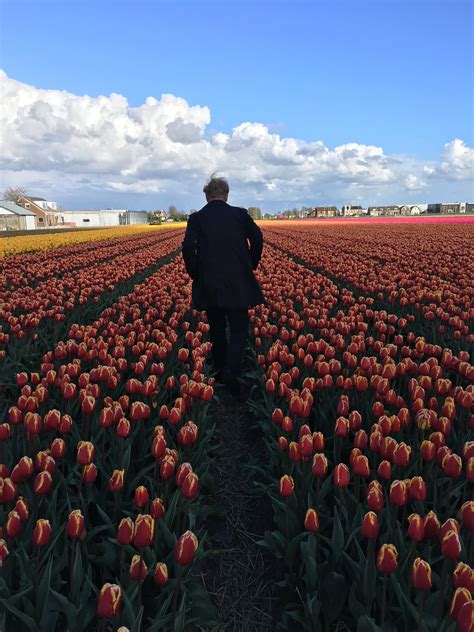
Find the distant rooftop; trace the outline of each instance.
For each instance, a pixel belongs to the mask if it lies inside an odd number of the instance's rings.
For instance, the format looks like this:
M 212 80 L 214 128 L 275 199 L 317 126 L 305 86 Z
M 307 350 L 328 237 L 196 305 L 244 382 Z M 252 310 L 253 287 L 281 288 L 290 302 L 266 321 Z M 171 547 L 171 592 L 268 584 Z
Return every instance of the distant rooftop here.
M 0 200 L 0 208 L 3 208 L 17 215 L 22 216 L 34 216 L 36 215 L 32 212 L 7 200 Z

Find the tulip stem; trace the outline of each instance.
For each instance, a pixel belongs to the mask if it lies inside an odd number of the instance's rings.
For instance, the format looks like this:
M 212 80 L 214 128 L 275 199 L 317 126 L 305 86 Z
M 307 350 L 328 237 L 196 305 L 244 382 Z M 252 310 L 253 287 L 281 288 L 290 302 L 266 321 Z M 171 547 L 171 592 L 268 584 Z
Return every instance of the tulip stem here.
M 449 562 L 447 558 L 444 557 L 442 570 L 441 574 L 440 587 L 440 591 L 439 589 L 440 594 L 438 602 L 438 615 L 437 617 L 440 622 L 443 616 L 444 601 L 446 588 L 446 583 L 447 579 Z
M 422 632 L 422 623 L 423 615 L 424 595 L 424 591 L 421 591 L 419 602 L 418 619 L 418 632 Z
M 383 631 L 384 627 L 385 617 L 386 605 L 387 583 L 388 577 L 388 573 L 384 573 L 383 584 L 382 600 L 381 609 L 381 622 L 380 626 Z
M 176 618 L 177 604 L 180 590 L 181 582 L 182 569 L 180 565 L 178 565 L 176 573 L 176 585 L 175 590 L 173 596 L 172 606 L 173 622 L 173 628 L 174 630 Z

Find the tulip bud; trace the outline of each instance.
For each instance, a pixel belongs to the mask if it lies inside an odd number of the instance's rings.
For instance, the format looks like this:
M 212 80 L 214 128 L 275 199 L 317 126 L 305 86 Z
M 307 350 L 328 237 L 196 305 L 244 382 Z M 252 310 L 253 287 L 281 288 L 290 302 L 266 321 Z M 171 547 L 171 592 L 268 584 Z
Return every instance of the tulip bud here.
M 432 585 L 432 571 L 429 563 L 425 561 L 420 558 L 416 558 L 413 563 L 411 575 L 411 580 L 413 585 L 415 589 L 420 590 L 427 590 L 431 589 Z
M 321 452 L 324 450 L 325 444 L 325 439 L 323 433 L 319 432 L 314 432 L 313 435 L 313 450 L 317 452 Z
M 374 512 L 378 512 L 382 510 L 384 506 L 384 499 L 382 491 L 380 489 L 373 487 L 369 487 L 367 491 L 367 503 L 369 510 Z
M 47 471 L 43 471 L 38 473 L 34 480 L 33 489 L 34 493 L 38 495 L 44 495 L 48 493 L 51 487 L 52 483 L 52 478 L 51 474 Z
M 145 486 L 140 486 L 136 488 L 134 496 L 134 502 L 135 506 L 141 509 L 146 506 L 149 501 L 149 494 Z
M 341 416 L 336 419 L 334 430 L 335 435 L 339 437 L 344 437 L 348 435 L 349 431 L 349 420 L 344 417 Z
M 49 543 L 52 533 L 52 529 L 49 520 L 43 519 L 38 519 L 34 528 L 32 536 L 32 541 L 33 545 L 41 547 L 46 545 Z
M 405 481 L 395 480 L 390 487 L 389 498 L 391 503 L 400 506 L 406 504 L 407 500 L 407 489 Z
M 167 583 L 168 579 L 168 569 L 166 564 L 162 562 L 157 562 L 155 567 L 154 576 L 154 580 L 155 584 L 159 586 L 163 586 Z
M 144 580 L 147 576 L 147 567 L 144 561 L 140 555 L 134 555 L 131 562 L 130 569 L 130 579 L 135 581 Z
M 471 601 L 471 595 L 470 591 L 463 587 L 461 587 L 456 589 L 454 594 L 452 600 L 450 608 L 450 615 L 453 620 L 457 621 L 460 611 L 463 605 Z
M 408 445 L 403 442 L 400 442 L 394 452 L 394 462 L 396 466 L 401 467 L 407 467 L 410 457 L 411 449 Z
M 440 523 L 438 518 L 435 512 L 431 511 L 425 515 L 423 520 L 424 528 L 425 538 L 431 539 L 436 538 L 438 534 L 440 529 Z
M 190 472 L 185 478 L 181 487 L 181 494 L 186 500 L 191 500 L 195 498 L 198 492 L 199 488 L 199 478 L 194 472 Z
M 82 538 L 85 530 L 84 527 L 85 522 L 82 513 L 79 509 L 77 509 L 70 512 L 67 523 L 66 529 L 66 533 L 68 537 L 73 538 Z
M 122 593 L 119 585 L 107 583 L 103 585 L 103 586 L 99 594 L 97 613 L 99 617 L 106 618 L 113 618 L 119 611 L 121 603 Z
M 417 513 L 412 513 L 408 518 L 409 527 L 408 528 L 408 534 L 410 538 L 416 542 L 421 542 L 424 538 L 424 526 L 423 519 Z
M 114 493 L 121 491 L 124 485 L 124 478 L 125 470 L 117 470 L 116 468 L 113 472 L 109 480 L 109 490 Z
M 390 480 L 391 476 L 391 463 L 387 460 L 382 460 L 379 465 L 377 471 L 377 475 L 379 479 L 384 480 Z
M 343 488 L 349 486 L 350 475 L 348 467 L 344 463 L 340 463 L 334 468 L 333 475 L 333 481 L 336 487 Z
M 174 553 L 174 558 L 177 563 L 184 566 L 190 563 L 193 559 L 198 547 L 198 541 L 195 535 L 191 531 L 187 531 L 180 536 L 175 546 Z
M 424 440 L 420 446 L 420 452 L 422 457 L 424 461 L 431 461 L 435 459 L 436 453 L 436 445 L 432 441 L 428 440 Z
M 97 477 L 98 471 L 96 466 L 93 462 L 89 465 L 86 465 L 83 467 L 82 480 L 85 484 L 90 484 L 94 483 Z
M 152 501 L 150 509 L 150 513 L 155 520 L 157 520 L 161 518 L 165 513 L 165 508 L 163 500 L 160 498 L 156 498 Z
M 321 453 L 317 453 L 313 455 L 312 470 L 312 475 L 318 477 L 322 477 L 326 475 L 328 470 L 328 463 L 327 459 L 325 455 Z
M 154 521 L 151 515 L 147 514 L 139 514 L 136 518 L 135 523 L 134 536 L 133 540 L 134 546 L 140 549 L 151 545 L 153 541 L 154 529 Z
M 363 536 L 369 539 L 374 539 L 378 537 L 379 531 L 379 526 L 377 514 L 372 511 L 368 511 L 365 515 L 362 522 L 361 528 L 361 532 Z
M 3 566 L 4 562 L 7 558 L 9 556 L 9 552 L 8 548 L 4 539 L 0 539 L 0 568 Z
M 306 530 L 316 532 L 319 530 L 319 518 L 317 513 L 315 509 L 309 508 L 306 513 L 304 524 Z
M 294 481 L 292 477 L 288 475 L 285 475 L 281 477 L 279 485 L 279 491 L 280 495 L 284 497 L 288 497 L 292 495 L 294 490 Z
M 397 568 L 398 564 L 397 557 L 398 559 L 398 552 L 394 544 L 383 544 L 380 548 L 377 555 L 376 564 L 378 571 L 384 573 L 390 573 L 394 572 Z
M 459 632 L 472 632 L 473 628 L 474 614 L 474 600 L 471 600 L 463 604 L 459 611 L 456 622 L 457 622 L 457 627 Z
M 453 573 L 452 579 L 454 588 L 464 587 L 468 589 L 472 595 L 474 592 L 474 571 L 469 565 L 459 561 Z
M 23 497 L 19 497 L 15 505 L 14 510 L 15 511 L 17 512 L 20 517 L 21 521 L 24 522 L 28 520 L 30 514 L 29 509 L 28 503 L 27 502 Z
M 52 443 L 50 449 L 52 457 L 56 460 L 63 458 L 66 452 L 66 445 L 63 439 L 57 437 Z
M 368 458 L 364 455 L 360 455 L 355 458 L 353 469 L 354 476 L 367 477 L 370 475 L 370 468 Z
M 117 534 L 116 538 L 118 543 L 124 546 L 129 545 L 132 541 L 134 533 L 134 524 L 132 518 L 126 517 L 121 520 L 117 530 Z
M 446 454 L 442 461 L 442 465 L 443 473 L 447 476 L 451 478 L 457 478 L 461 476 L 462 472 L 462 461 L 461 457 L 454 453 L 452 454 Z
M 409 488 L 409 496 L 411 500 L 424 501 L 426 497 L 426 484 L 421 476 L 416 476 L 411 479 L 411 482 Z
M 95 450 L 94 446 L 91 442 L 85 441 L 79 441 L 77 448 L 77 463 L 81 465 L 89 465 L 93 461 Z
M 470 500 L 472 501 L 467 501 L 461 506 L 460 511 L 461 519 L 464 526 L 470 533 L 474 532 L 474 501 Z
M 11 480 L 16 484 L 24 482 L 28 478 L 33 474 L 34 469 L 34 465 L 32 459 L 24 455 L 15 466 L 12 471 L 11 476 Z
M 368 441 L 367 433 L 362 429 L 357 431 L 354 437 L 354 446 L 360 449 L 361 450 L 363 450 L 367 447 Z
M 461 544 L 459 535 L 458 531 L 450 530 L 444 536 L 441 541 L 441 551 L 444 556 L 449 559 L 459 559 L 461 552 Z
M 126 418 L 125 417 L 121 417 L 117 423 L 115 430 L 117 436 L 123 439 L 129 436 L 131 430 L 131 426 L 130 421 Z
M 6 530 L 7 534 L 10 538 L 14 538 L 21 531 L 22 527 L 22 522 L 20 516 L 17 511 L 13 510 L 8 513 L 6 524 Z
M 453 530 L 460 534 L 460 526 L 457 520 L 453 518 L 449 518 L 440 527 L 438 535 L 440 543 L 448 531 Z

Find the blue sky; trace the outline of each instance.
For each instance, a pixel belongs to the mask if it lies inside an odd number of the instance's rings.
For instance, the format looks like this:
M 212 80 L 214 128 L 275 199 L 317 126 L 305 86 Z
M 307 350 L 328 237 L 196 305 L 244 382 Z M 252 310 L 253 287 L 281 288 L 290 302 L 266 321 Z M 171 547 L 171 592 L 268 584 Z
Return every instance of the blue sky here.
M 400 160 L 436 162 L 446 144 L 460 138 L 467 147 L 473 146 L 473 96 L 472 3 L 460 1 L 405 0 L 259 1 L 169 1 L 115 0 L 89 1 L 0 0 L 2 23 L 1 67 L 10 78 L 34 87 L 96 97 L 114 92 L 124 96 L 132 107 L 140 107 L 150 95 L 158 99 L 164 92 L 184 98 L 190 106 L 208 107 L 211 118 L 204 131 L 207 138 L 218 132 L 228 133 L 244 122 L 260 122 L 272 133 L 309 142 L 322 141 L 330 150 L 346 143 L 381 146 L 385 154 Z M 465 181 L 461 189 L 468 194 Z

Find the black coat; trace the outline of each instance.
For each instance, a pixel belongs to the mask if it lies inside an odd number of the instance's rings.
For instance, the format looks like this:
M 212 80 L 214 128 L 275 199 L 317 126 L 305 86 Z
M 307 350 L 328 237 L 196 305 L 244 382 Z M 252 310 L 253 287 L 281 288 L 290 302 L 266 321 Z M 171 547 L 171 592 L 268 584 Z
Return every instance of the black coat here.
M 260 260 L 263 247 L 263 239 L 261 231 L 245 209 L 231 206 L 224 201 L 212 200 L 198 212 L 190 214 L 182 248 L 183 256 L 187 272 L 193 280 L 192 296 L 194 309 L 204 310 L 210 307 L 229 309 L 248 308 L 265 302 L 264 298 L 253 272 L 257 267 Z

